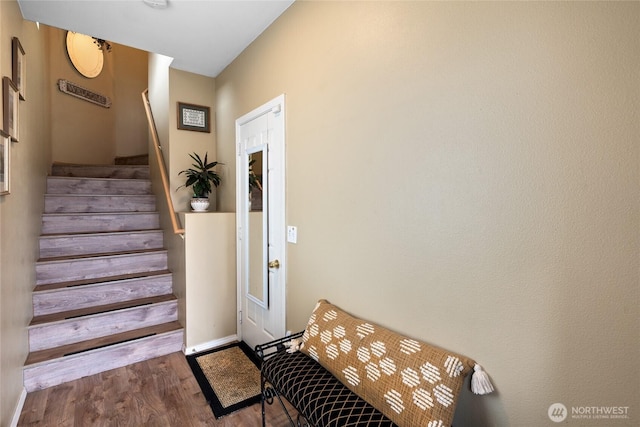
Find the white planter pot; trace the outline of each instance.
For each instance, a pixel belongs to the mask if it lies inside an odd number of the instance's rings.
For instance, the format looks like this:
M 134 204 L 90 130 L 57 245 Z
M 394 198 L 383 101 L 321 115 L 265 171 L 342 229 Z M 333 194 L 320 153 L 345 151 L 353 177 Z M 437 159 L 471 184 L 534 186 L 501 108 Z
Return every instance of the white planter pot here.
M 192 210 L 195 212 L 205 212 L 208 210 L 210 203 L 208 198 L 192 198 L 190 203 L 191 203 Z

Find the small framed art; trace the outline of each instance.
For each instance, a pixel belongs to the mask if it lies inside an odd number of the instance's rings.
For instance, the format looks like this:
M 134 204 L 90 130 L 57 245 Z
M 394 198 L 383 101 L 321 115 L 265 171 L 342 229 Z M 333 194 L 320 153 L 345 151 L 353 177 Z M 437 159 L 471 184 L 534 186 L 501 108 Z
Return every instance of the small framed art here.
M 20 100 L 26 100 L 26 63 L 25 52 L 18 38 L 13 36 L 12 43 L 12 63 L 13 67 L 12 72 L 12 79 L 19 92 Z
M 10 193 L 10 161 L 11 137 L 7 134 L 4 131 L 0 130 L 0 195 L 5 195 Z
M 17 87 L 10 78 L 5 76 L 3 79 L 3 102 L 4 114 L 3 123 L 4 131 L 10 135 L 12 141 L 19 142 L 19 93 Z
M 210 109 L 209 107 L 183 103 L 178 101 L 178 129 L 205 132 L 210 133 Z

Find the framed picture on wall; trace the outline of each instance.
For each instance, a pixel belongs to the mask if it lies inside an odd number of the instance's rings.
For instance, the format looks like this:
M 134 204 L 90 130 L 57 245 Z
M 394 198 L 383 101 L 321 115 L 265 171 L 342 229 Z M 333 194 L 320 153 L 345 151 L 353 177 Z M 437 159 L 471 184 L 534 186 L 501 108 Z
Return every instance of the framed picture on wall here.
M 25 52 L 18 38 L 13 36 L 12 43 L 12 79 L 18 90 L 19 94 L 21 100 L 26 100 L 26 63 Z
M 10 159 L 11 137 L 7 134 L 4 131 L 0 130 L 0 195 L 5 195 L 10 193 Z
M 3 102 L 4 114 L 3 123 L 4 131 L 10 135 L 12 141 L 19 142 L 19 93 L 17 88 L 11 79 L 5 76 L 3 79 Z
M 178 129 L 205 132 L 210 133 L 210 109 L 209 107 L 183 103 L 178 101 Z

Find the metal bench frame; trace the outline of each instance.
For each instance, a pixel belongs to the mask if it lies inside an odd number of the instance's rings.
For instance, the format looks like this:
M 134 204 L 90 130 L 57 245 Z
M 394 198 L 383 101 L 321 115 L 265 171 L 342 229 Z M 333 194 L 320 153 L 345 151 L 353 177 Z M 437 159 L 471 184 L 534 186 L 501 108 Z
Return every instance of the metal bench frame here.
M 261 403 L 262 427 L 266 427 L 265 403 L 271 405 L 274 401 L 274 396 L 278 400 L 288 419 L 292 427 L 312 427 L 308 421 L 302 416 L 300 411 L 296 408 L 298 415 L 295 422 L 289 413 L 279 393 L 265 378 L 263 368 L 265 360 L 266 361 L 278 353 L 286 350 L 285 344 L 293 339 L 302 337 L 304 330 L 291 335 L 256 346 L 255 351 L 261 362 Z

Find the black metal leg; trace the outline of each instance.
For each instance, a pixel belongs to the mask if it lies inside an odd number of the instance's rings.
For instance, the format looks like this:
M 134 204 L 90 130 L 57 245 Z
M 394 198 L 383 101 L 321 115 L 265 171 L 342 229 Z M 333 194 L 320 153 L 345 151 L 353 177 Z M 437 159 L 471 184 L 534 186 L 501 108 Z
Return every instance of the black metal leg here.
M 265 398 L 266 400 L 265 391 L 265 382 L 266 382 L 264 378 L 261 373 L 261 402 L 262 422 L 262 427 L 266 427 L 266 422 L 265 403 Z
M 293 420 L 280 396 L 277 391 L 272 387 L 266 385 L 266 379 L 261 376 L 261 388 L 262 422 L 262 427 L 266 427 L 266 419 L 265 402 L 270 405 L 273 403 L 273 399 L 275 396 L 278 400 L 290 423 L 291 427 L 296 427 L 296 424 Z
M 261 361 L 261 405 L 262 427 L 266 427 L 266 416 L 265 403 L 271 405 L 276 396 L 292 427 L 296 427 L 296 423 L 291 416 L 278 392 L 271 384 L 267 385 L 268 382 L 264 375 L 264 364 L 270 357 L 274 356 L 285 349 L 284 343 L 289 341 L 292 339 L 302 337 L 304 331 L 300 331 L 293 335 L 269 342 L 255 347 L 256 354 Z M 300 426 L 299 415 L 297 425 Z M 307 427 L 309 424 L 307 421 Z

